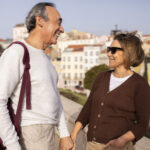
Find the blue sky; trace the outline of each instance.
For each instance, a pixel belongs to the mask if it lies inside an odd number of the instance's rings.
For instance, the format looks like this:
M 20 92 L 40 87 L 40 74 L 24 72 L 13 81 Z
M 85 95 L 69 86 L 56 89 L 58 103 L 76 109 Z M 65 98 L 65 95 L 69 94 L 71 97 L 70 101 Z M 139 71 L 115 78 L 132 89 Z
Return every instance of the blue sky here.
M 72 30 L 72 29 L 76 29 L 82 31 L 88 32 L 99 35 L 108 35 L 113 28 L 114 30 L 116 23 L 119 29 L 131 31 L 134 30 L 138 30 L 145 34 L 150 34 L 150 0 L 52 0 L 48 2 L 54 2 L 61 15 L 63 19 L 63 25 L 64 29 L 68 32 Z M 33 5 L 39 2 L 44 2 L 44 0 L 0 0 L 0 38 L 6 39 L 7 38 L 12 38 L 12 27 L 19 23 L 24 23 L 25 18 Z

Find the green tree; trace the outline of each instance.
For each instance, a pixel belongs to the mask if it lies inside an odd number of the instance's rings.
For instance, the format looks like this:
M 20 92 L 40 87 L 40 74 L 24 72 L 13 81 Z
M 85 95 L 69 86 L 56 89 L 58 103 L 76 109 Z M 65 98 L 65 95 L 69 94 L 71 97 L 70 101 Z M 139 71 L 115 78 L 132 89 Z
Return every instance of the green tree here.
M 103 64 L 96 66 L 93 67 L 85 73 L 84 84 L 84 88 L 89 89 L 93 88 L 92 87 L 93 82 L 98 74 L 101 72 L 108 71 L 109 69 L 109 67 L 107 65 Z

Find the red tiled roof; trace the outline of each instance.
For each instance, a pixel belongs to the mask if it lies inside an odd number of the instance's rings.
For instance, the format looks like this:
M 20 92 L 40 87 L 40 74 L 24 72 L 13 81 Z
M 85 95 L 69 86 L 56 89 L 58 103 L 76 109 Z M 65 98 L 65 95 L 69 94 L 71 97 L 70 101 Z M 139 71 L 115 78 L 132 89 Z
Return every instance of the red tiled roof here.
M 150 37 L 150 35 L 142 35 L 145 37 Z
M 145 43 L 150 45 L 150 41 L 149 41 L 145 42 Z
M 83 48 L 75 48 L 75 50 L 74 48 L 72 52 L 79 52 L 83 51 Z
M 84 44 L 86 45 L 70 45 L 66 48 L 76 48 L 74 49 L 82 48 L 88 46 L 99 46 L 100 47 L 104 45 L 105 44 L 91 44 L 93 45 L 89 44 Z
M 97 46 L 101 47 L 105 44 L 95 44 L 91 45 L 88 46 Z
M 6 40 L 0 39 L 0 42 L 4 42 Z
M 87 45 L 70 45 L 66 48 L 82 48 L 86 46 L 89 46 Z
M 21 27 L 26 26 L 22 23 L 18 24 L 17 24 L 13 27 Z

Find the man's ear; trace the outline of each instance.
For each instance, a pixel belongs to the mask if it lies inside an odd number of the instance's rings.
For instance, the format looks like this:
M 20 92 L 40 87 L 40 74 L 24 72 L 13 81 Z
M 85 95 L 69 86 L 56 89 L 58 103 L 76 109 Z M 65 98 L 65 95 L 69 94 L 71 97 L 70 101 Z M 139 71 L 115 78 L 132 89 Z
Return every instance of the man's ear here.
M 42 28 L 43 28 L 44 24 L 45 23 L 43 18 L 39 16 L 37 16 L 35 17 L 36 21 L 36 26 Z

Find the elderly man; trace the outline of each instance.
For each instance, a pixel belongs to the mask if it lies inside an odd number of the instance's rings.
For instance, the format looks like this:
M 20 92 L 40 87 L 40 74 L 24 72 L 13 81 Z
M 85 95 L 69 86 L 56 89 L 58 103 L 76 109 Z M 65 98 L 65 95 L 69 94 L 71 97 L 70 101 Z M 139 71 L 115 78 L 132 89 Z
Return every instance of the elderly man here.
M 44 52 L 47 47 L 52 44 L 56 44 L 58 38 L 60 34 L 64 32 L 64 30 L 61 24 L 62 19 L 59 13 L 56 9 L 54 3 L 37 3 L 31 10 L 28 15 L 26 19 L 26 24 L 29 35 L 26 39 L 21 41 L 21 42 L 25 44 L 28 49 L 30 58 L 31 96 L 31 110 L 26 109 L 25 105 L 23 105 L 22 113 L 21 118 L 21 137 L 19 138 L 10 119 L 7 108 L 7 102 L 9 97 L 11 97 L 13 104 L 13 108 L 16 113 L 21 85 L 22 76 L 24 68 L 22 61 L 24 53 L 23 47 L 17 44 L 14 44 L 5 51 L 1 57 L 0 62 L 0 125 L 0 135 L 7 150 L 54 150 L 54 146 L 55 132 L 54 127 L 57 126 L 60 134 L 60 150 L 68 150 L 72 148 L 73 144 L 69 134 L 65 120 L 63 108 L 60 100 L 60 96 L 57 87 L 57 80 L 58 80 L 56 71 L 50 60 Z

